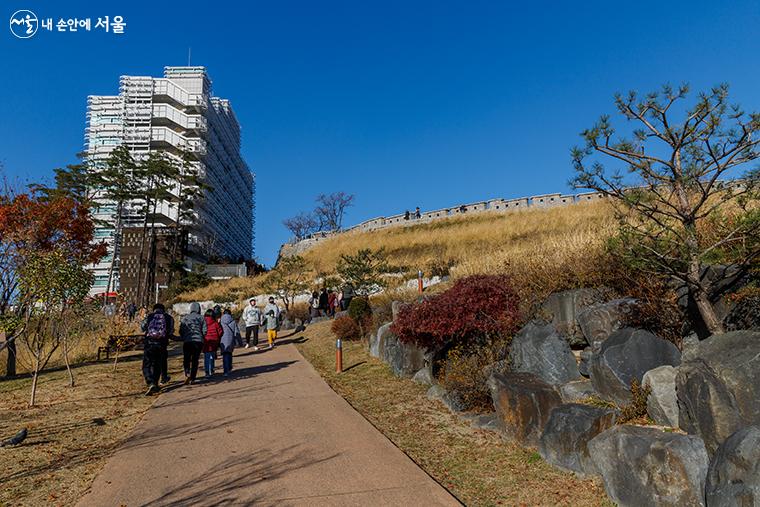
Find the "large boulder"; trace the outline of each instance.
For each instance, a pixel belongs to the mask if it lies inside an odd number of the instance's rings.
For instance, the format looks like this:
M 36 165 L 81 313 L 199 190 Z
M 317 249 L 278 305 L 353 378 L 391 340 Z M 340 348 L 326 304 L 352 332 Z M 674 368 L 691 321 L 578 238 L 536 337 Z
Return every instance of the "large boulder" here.
M 400 377 L 411 377 L 425 366 L 425 351 L 413 344 L 403 343 L 399 340 L 397 336 L 389 330 L 382 335 L 379 349 L 380 359 L 389 365 L 394 374 Z
M 493 373 L 489 378 L 488 383 L 500 428 L 504 435 L 518 443 L 529 446 L 536 447 L 552 409 L 561 404 L 560 396 L 553 387 L 536 376 L 529 373 Z
M 760 426 L 750 426 L 739 430 L 728 438 L 717 450 L 709 468 L 706 484 L 706 502 L 708 507 L 753 506 L 760 506 Z
M 583 400 L 593 396 L 598 396 L 598 394 L 594 388 L 591 381 L 587 379 L 572 381 L 559 387 L 560 396 L 565 403 L 569 403 Z
M 663 431 L 657 428 L 620 425 L 605 431 L 594 438 L 588 444 L 589 452 L 597 471 L 601 474 L 607 494 L 618 506 L 704 506 L 704 489 L 709 460 L 704 444 L 698 437 Z
M 603 302 L 606 298 L 607 290 L 594 288 L 580 288 L 551 294 L 542 305 L 542 312 L 571 346 L 581 348 L 588 344 L 576 320 L 577 315 L 585 308 L 591 305 Z
M 595 388 L 602 396 L 612 400 L 621 405 L 626 404 L 630 401 L 630 388 L 634 379 L 641 385 L 644 373 L 661 365 L 670 365 L 675 366 L 680 364 L 680 352 L 673 344 L 646 331 L 632 328 L 625 328 L 612 334 L 607 340 L 603 342 L 598 353 L 594 354 L 589 368 L 592 382 Z
M 509 356 L 511 361 L 511 371 L 530 373 L 534 374 L 549 384 L 560 385 L 580 378 L 576 360 L 566 340 L 559 335 L 552 324 L 542 325 L 532 322 L 518 332 L 512 342 Z
M 550 464 L 568 470 L 588 475 L 596 474 L 596 469 L 589 455 L 587 445 L 590 440 L 613 425 L 616 418 L 615 411 L 608 409 L 604 409 L 582 404 L 562 404 L 552 411 L 540 439 L 539 446 L 539 451 L 542 457 Z
M 389 322 L 384 324 L 379 327 L 376 333 L 372 333 L 369 338 L 369 354 L 373 357 L 380 358 L 380 353 L 385 336 L 390 333 L 390 326 L 393 323 Z
M 736 331 L 711 337 L 699 343 L 693 357 L 679 366 L 676 378 L 676 390 L 679 409 L 679 426 L 689 433 L 701 436 L 711 454 L 730 435 L 743 427 L 760 424 L 760 331 Z
M 622 299 L 616 299 L 605 303 L 595 304 L 588 307 L 579 312 L 576 318 L 578 324 L 586 340 L 594 351 L 598 351 L 602 343 L 614 332 L 624 327 L 630 323 L 630 316 L 638 300 L 631 298 L 624 298 Z
M 675 386 L 676 369 L 669 365 L 664 365 L 646 372 L 643 377 L 642 386 L 650 388 L 650 393 L 647 399 L 647 413 L 657 424 L 677 428 L 678 427 L 678 409 Z

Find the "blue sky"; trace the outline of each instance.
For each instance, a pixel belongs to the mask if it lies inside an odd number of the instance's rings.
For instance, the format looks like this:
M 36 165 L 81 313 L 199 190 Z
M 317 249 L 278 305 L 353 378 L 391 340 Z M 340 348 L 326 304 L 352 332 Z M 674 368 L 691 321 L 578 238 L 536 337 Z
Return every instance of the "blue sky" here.
M 192 64 L 208 66 L 215 94 L 230 99 L 243 128 L 243 156 L 257 175 L 256 257 L 269 265 L 275 260 L 278 245 L 289 238 L 281 220 L 312 207 L 315 195 L 340 190 L 356 194 L 356 205 L 346 217 L 349 224 L 419 206 L 424 210 L 495 197 L 512 197 L 567 190 L 572 171 L 569 150 L 600 114 L 613 112 L 612 94 L 630 89 L 648 91 L 665 82 L 689 82 L 695 91 L 729 81 L 734 99 L 750 110 L 760 110 L 760 77 L 757 36 L 760 25 L 760 2 L 647 2 L 446 2 L 384 1 L 172 2 L 50 2 L 7 0 L 2 8 L 4 21 L 17 9 L 32 9 L 40 18 L 123 16 L 127 24 L 125 34 L 41 32 L 29 40 L 15 39 L 5 25 L 0 40 L 0 160 L 10 178 L 48 179 L 53 168 L 71 162 L 83 146 L 86 98 L 90 94 L 116 94 L 120 74 L 161 75 L 164 65 L 185 65 L 192 46 Z

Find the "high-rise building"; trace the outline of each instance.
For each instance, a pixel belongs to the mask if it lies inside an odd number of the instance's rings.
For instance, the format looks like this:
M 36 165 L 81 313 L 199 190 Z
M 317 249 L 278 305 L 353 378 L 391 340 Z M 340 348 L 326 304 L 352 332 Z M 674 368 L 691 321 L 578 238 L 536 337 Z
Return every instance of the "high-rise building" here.
M 211 82 L 204 67 L 165 67 L 163 78 L 136 76 L 121 76 L 119 94 L 114 96 L 88 96 L 86 143 L 88 158 L 95 170 L 104 163 L 113 149 L 124 144 L 136 161 L 144 160 L 152 152 L 159 152 L 180 164 L 190 165 L 209 187 L 203 190 L 203 198 L 197 200 L 192 218 L 182 218 L 181 223 L 188 236 L 182 242 L 190 256 L 201 261 L 213 257 L 235 260 L 253 258 L 254 203 L 255 179 L 240 154 L 240 126 L 228 100 L 211 96 Z M 115 240 L 116 206 L 100 198 L 95 215 L 104 225 L 97 226 L 96 237 L 109 243 L 109 254 L 98 264 L 93 266 L 94 276 L 93 294 L 102 293 L 107 289 L 113 265 L 113 279 L 109 288 L 121 291 L 121 268 L 136 261 L 122 258 L 121 247 Z M 176 225 L 179 211 L 176 200 L 168 199 L 157 204 L 155 214 L 151 214 L 151 224 L 166 228 Z M 140 202 L 126 204 L 120 220 L 124 228 L 140 227 L 145 216 Z

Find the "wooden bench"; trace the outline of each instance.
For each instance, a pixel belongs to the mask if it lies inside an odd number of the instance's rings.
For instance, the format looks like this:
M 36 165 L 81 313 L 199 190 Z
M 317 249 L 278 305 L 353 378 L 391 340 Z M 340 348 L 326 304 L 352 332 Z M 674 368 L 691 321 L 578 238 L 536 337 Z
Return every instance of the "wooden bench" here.
M 110 359 L 110 352 L 113 350 L 136 350 L 142 347 L 144 338 L 142 334 L 137 335 L 110 335 L 105 345 L 98 347 L 97 356 L 97 360 L 100 361 L 102 353 L 105 353 L 106 360 Z M 121 343 L 120 347 L 117 345 Z

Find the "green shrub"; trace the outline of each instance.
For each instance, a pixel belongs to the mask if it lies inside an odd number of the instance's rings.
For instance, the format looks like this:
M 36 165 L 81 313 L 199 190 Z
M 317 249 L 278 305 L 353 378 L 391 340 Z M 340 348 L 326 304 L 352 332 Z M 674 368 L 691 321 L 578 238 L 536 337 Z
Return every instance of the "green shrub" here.
M 357 326 L 362 337 L 372 330 L 372 310 L 367 298 L 361 297 L 354 297 L 351 301 L 347 310 L 349 316 Z

